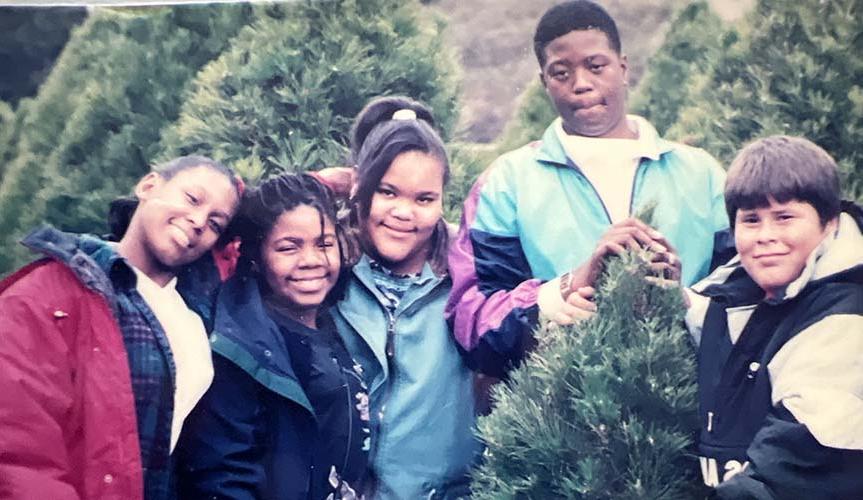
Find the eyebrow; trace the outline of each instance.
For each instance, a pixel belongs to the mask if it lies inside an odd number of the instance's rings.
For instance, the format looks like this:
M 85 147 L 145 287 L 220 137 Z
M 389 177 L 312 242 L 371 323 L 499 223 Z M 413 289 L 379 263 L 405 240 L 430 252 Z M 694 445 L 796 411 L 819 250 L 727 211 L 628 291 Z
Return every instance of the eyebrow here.
M 292 236 L 284 236 L 280 238 L 273 241 L 274 244 L 286 241 L 297 244 L 302 243 L 306 240 L 300 237 Z M 337 235 L 334 233 L 321 233 L 323 234 L 314 237 L 315 240 L 320 239 L 333 238 L 337 238 Z

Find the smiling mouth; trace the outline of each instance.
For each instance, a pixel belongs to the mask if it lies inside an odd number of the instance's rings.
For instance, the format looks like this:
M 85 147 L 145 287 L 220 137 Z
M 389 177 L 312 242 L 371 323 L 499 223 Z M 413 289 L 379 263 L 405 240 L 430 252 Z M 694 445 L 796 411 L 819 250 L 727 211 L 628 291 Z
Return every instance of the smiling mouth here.
M 193 246 L 191 238 L 188 235 L 184 230 L 175 224 L 171 224 L 171 227 L 174 229 L 173 234 L 175 242 L 180 246 L 184 248 L 190 248 Z
M 382 224 L 383 227 L 393 232 L 407 235 L 415 232 L 415 229 L 411 228 L 406 229 L 404 228 L 397 228 L 386 224 Z
M 324 275 L 316 277 L 298 278 L 289 278 L 289 281 L 300 282 L 309 282 L 322 281 L 326 279 L 328 275 Z

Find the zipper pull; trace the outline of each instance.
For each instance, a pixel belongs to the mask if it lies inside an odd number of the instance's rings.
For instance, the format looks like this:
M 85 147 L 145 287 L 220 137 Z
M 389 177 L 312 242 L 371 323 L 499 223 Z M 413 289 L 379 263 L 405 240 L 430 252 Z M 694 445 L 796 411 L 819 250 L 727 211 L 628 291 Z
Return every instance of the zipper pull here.
M 388 358 L 391 359 L 395 356 L 394 337 L 394 333 L 395 317 L 391 315 L 388 322 L 387 331 L 386 344 L 385 351 Z
M 712 432 L 713 425 L 713 421 L 714 413 L 712 412 L 708 412 L 707 415 L 708 416 L 707 429 L 708 432 Z

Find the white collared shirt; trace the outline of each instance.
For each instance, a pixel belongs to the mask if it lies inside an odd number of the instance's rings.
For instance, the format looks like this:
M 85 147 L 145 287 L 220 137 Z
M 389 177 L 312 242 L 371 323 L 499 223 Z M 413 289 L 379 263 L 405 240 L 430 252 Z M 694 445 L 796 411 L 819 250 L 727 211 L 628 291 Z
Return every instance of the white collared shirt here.
M 613 224 L 629 217 L 633 182 L 635 174 L 641 158 L 659 159 L 660 152 L 657 148 L 657 131 L 644 119 L 634 115 L 627 115 L 628 124 L 637 134 L 637 139 L 607 138 L 597 138 L 567 134 L 563 128 L 561 119 L 557 118 L 554 123 L 555 130 L 568 156 L 595 188 L 607 210 Z
M 208 337 L 201 318 L 189 308 L 176 289 L 176 277 L 162 288 L 137 268 L 132 267 L 137 277 L 137 290 L 146 302 L 158 320 L 166 334 L 175 365 L 176 375 L 170 449 L 172 453 L 177 442 L 185 419 L 209 387 L 213 379 L 214 371 Z

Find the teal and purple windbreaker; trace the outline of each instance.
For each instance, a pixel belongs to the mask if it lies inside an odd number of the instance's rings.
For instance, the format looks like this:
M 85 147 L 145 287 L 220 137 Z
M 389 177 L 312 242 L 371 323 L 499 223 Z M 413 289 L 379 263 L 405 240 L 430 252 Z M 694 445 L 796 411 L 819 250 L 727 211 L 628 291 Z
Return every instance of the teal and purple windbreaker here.
M 603 202 L 590 182 L 568 158 L 552 124 L 546 131 L 542 139 L 501 156 L 481 176 L 471 190 L 465 203 L 460 229 L 449 254 L 449 269 L 454 286 L 445 312 L 454 334 L 472 368 L 491 375 L 504 376 L 512 366 L 518 364 L 533 341 L 531 331 L 536 325 L 538 316 L 537 293 L 541 284 L 577 267 L 587 259 L 611 223 Z M 708 274 L 712 263 L 734 254 L 723 198 L 725 173 L 716 160 L 703 150 L 660 139 L 652 127 L 647 127 L 656 145 L 655 158 L 642 158 L 633 180 L 630 213 L 634 214 L 647 203 L 656 201 L 653 224 L 675 246 L 682 261 L 682 283 L 687 286 Z

